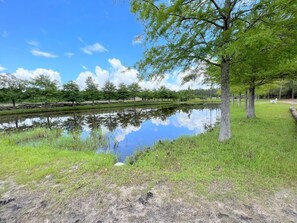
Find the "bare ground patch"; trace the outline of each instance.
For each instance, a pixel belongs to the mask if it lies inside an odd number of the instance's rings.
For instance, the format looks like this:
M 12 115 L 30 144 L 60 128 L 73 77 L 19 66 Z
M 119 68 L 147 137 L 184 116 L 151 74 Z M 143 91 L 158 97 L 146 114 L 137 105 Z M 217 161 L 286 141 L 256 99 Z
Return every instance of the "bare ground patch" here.
M 85 187 L 78 187 L 74 193 L 68 193 L 64 194 L 63 188 L 47 180 L 43 185 L 43 190 L 31 189 L 17 185 L 12 181 L 1 181 L 1 187 L 5 187 L 8 189 L 1 195 L 0 202 L 0 223 L 21 222 L 76 222 L 92 222 L 96 223 L 103 222 L 283 222 L 297 222 L 297 195 L 290 190 L 285 189 L 259 197 L 247 197 L 243 199 L 233 198 L 229 198 L 221 200 L 217 199 L 209 199 L 195 194 L 188 190 L 181 194 L 174 193 L 176 187 L 180 187 L 180 185 L 165 182 L 161 182 L 148 189 L 147 185 L 133 186 L 123 186 L 119 187 L 113 184 L 105 185 L 104 188 L 100 186 L 91 188 Z M 211 185 L 209 189 L 212 191 L 216 188 L 222 188 L 217 181 L 215 185 Z M 230 186 L 223 182 L 223 188 Z

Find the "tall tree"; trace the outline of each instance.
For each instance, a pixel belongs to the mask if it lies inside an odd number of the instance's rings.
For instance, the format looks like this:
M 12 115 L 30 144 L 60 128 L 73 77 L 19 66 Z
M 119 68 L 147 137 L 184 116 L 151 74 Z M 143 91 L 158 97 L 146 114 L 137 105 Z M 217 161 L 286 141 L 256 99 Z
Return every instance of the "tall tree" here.
M 121 100 L 125 100 L 129 98 L 129 92 L 127 87 L 124 83 L 120 83 L 117 90 L 117 98 Z
M 129 91 L 131 96 L 135 102 L 136 97 L 139 96 L 139 95 L 141 91 L 141 89 L 139 85 L 137 84 L 139 83 L 133 83 L 129 85 L 128 88 Z
M 72 106 L 74 106 L 74 102 L 76 102 L 80 100 L 80 93 L 78 84 L 73 81 L 71 81 L 69 82 L 64 84 L 63 87 L 63 96 L 66 101 L 68 101 L 72 102 Z
M 26 81 L 20 79 L 11 74 L 0 74 L 0 89 L 2 92 L 2 96 L 4 101 L 8 100 L 11 101 L 12 104 L 14 109 L 16 108 L 16 101 L 22 98 L 22 95 L 25 89 L 26 83 Z
M 239 34 L 239 40 L 235 43 L 231 44 L 230 48 L 233 48 L 236 53 L 233 59 L 234 63 L 231 70 L 232 76 L 231 81 L 236 84 L 245 84 L 248 86 L 249 94 L 249 101 L 247 115 L 248 118 L 252 118 L 256 117 L 255 108 L 255 92 L 256 88 L 264 84 L 270 83 L 276 80 L 281 80 L 285 77 L 288 76 L 297 71 L 297 67 L 296 63 L 297 59 L 296 55 L 297 47 L 297 30 L 294 28 L 297 14 L 297 4 L 290 0 L 284 0 L 270 3 L 272 4 L 267 10 L 271 16 L 262 19 L 265 23 L 257 25 L 252 30 L 248 30 L 243 34 Z M 279 93 L 279 97 L 281 96 L 282 84 L 280 84 Z
M 104 95 L 105 99 L 106 99 L 110 102 L 111 99 L 115 97 L 116 91 L 116 87 L 112 82 L 108 81 L 104 84 L 103 89 Z
M 53 101 L 57 98 L 57 89 L 58 91 L 57 82 L 52 80 L 51 80 L 49 76 L 42 74 L 33 79 L 31 82 L 31 84 L 35 93 L 35 97 L 36 97 L 38 101 L 41 101 L 45 103 L 45 107 L 48 102 Z
M 132 11 L 138 15 L 138 18 L 145 22 L 145 27 L 146 41 L 155 43 L 150 48 L 145 51 L 144 59 L 138 63 L 138 68 L 143 74 L 151 77 L 156 75 L 161 76 L 166 72 L 172 71 L 178 68 L 184 71 L 199 69 L 199 64 L 205 63 L 220 67 L 221 93 L 222 104 L 221 107 L 221 126 L 219 136 L 219 141 L 224 141 L 231 138 L 229 96 L 229 74 L 233 53 L 228 50 L 228 45 L 236 40 L 235 35 L 244 23 L 248 29 L 252 28 L 256 23 L 261 22 L 262 12 L 265 7 L 265 3 L 257 4 L 258 1 L 232 0 L 178 0 L 174 1 L 136 0 L 132 0 L 131 5 Z M 256 14 L 253 21 L 246 21 L 246 16 L 252 13 Z
M 99 95 L 98 86 L 95 82 L 95 80 L 90 76 L 88 76 L 86 80 L 86 87 L 85 91 L 86 97 L 84 97 L 88 100 L 91 100 L 93 104 L 96 99 L 98 99 Z

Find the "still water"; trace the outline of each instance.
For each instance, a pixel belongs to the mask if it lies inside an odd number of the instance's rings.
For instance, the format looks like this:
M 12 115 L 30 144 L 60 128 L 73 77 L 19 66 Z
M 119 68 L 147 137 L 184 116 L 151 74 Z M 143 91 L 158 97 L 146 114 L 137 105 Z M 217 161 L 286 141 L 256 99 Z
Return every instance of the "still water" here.
M 26 130 L 39 127 L 44 127 L 52 129 L 61 129 L 64 135 L 74 131 L 78 132 L 82 139 L 87 140 L 92 134 L 99 129 L 106 143 L 98 145 L 97 152 L 112 152 L 117 155 L 119 161 L 124 161 L 126 157 L 131 156 L 135 151 L 150 147 L 160 140 L 172 140 L 181 136 L 201 134 L 214 126 L 220 119 L 220 111 L 218 105 L 210 105 L 208 106 L 184 106 L 160 108 L 133 108 L 109 111 L 104 111 L 74 112 L 59 114 L 42 114 L 27 116 L 16 116 L 0 117 L 0 131 L 5 131 Z

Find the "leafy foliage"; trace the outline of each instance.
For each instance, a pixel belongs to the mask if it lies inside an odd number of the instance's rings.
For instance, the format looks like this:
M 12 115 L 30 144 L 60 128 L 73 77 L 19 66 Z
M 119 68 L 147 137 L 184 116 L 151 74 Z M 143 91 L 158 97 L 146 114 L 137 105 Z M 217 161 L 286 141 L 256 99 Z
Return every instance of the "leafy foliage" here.
M 80 100 L 80 95 L 79 86 L 73 81 L 71 81 L 63 85 L 63 96 L 66 101 L 71 101 L 74 106 L 74 102 L 76 102 Z

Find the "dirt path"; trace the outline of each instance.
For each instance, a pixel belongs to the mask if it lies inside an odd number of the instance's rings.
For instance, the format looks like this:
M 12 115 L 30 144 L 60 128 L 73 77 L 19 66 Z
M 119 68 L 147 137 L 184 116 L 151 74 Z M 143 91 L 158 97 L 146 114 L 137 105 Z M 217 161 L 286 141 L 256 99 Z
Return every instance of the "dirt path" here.
M 18 186 L 11 182 L 7 183 L 2 181 L 0 185 L 9 184 L 9 189 L 0 200 L 0 223 L 21 222 L 39 223 L 46 222 L 67 222 L 71 223 L 86 222 L 90 223 L 111 222 L 177 222 L 269 222 L 297 222 L 297 196 L 293 194 L 290 190 L 281 190 L 272 194 L 263 196 L 262 198 L 256 197 L 239 200 L 234 198 L 218 199 L 207 199 L 204 197 L 196 195 L 188 191 L 183 194 L 174 194 L 172 186 L 167 183 L 160 183 L 156 185 L 148 191 L 145 191 L 146 185 L 134 187 L 117 187 L 114 185 L 106 185 L 110 191 L 103 190 L 99 187 L 86 191 L 84 187 L 79 188 L 74 192 L 70 194 L 65 193 L 58 185 L 49 185 L 51 190 L 34 191 Z
M 282 99 L 284 100 L 279 100 L 279 102 L 280 102 L 293 105 L 297 105 L 297 98 L 296 100 L 288 99 Z

